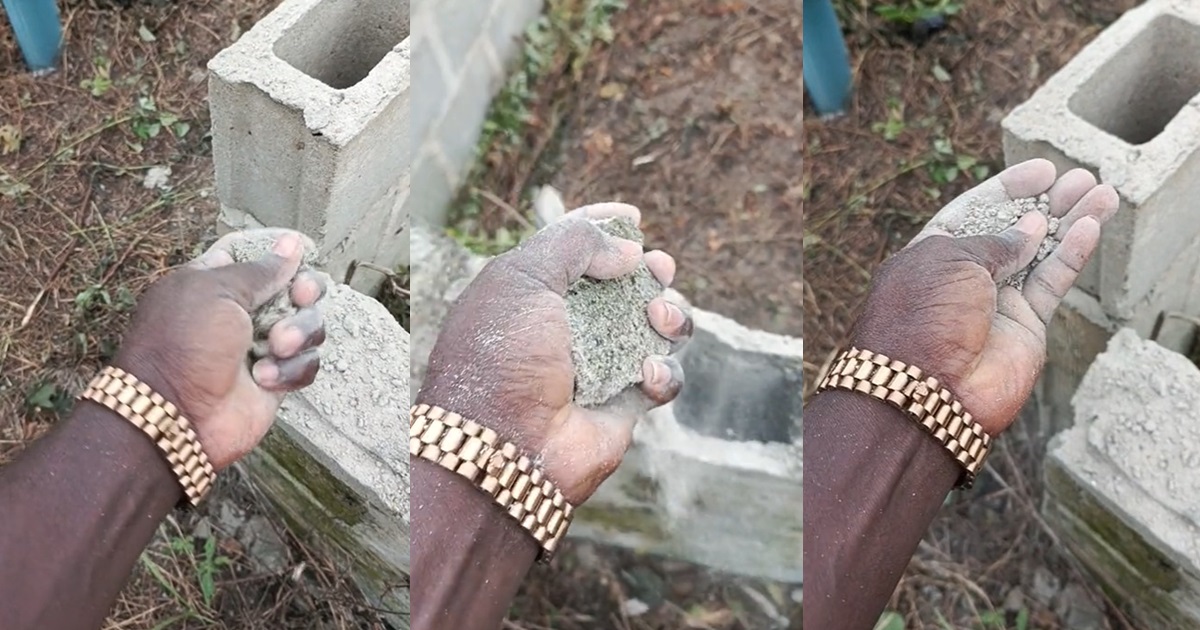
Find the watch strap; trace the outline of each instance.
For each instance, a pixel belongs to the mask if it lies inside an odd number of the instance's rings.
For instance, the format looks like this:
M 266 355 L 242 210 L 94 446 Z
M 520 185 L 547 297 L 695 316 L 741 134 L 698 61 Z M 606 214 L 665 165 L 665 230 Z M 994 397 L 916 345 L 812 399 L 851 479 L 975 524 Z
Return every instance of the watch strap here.
M 839 389 L 859 392 L 883 401 L 903 411 L 944 447 L 964 470 L 958 486 L 963 488 L 971 487 L 989 452 L 992 439 L 963 407 L 953 394 L 934 377 L 926 377 L 919 368 L 867 350 L 852 348 L 842 353 L 817 388 L 817 393 L 830 389 Z

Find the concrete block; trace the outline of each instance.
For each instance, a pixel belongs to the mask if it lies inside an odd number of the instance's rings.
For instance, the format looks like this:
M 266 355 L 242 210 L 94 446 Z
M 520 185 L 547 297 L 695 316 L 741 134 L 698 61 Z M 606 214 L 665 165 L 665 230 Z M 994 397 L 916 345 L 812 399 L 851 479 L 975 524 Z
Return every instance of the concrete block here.
M 1200 5 L 1188 0 L 1151 0 L 1112 24 L 1003 122 L 1006 161 L 1010 164 L 1034 157 L 1047 157 L 1061 168 L 1082 167 L 1097 173 L 1101 180 L 1115 186 L 1121 196 L 1122 210 L 1106 228 L 1098 255 L 1079 286 L 1098 297 L 1107 315 L 1130 320 L 1138 304 L 1177 255 L 1200 234 L 1200 222 L 1193 220 L 1191 204 L 1200 196 L 1200 65 Z
M 1088 371 L 1075 398 L 1075 426 L 1057 437 L 1051 445 L 1045 470 L 1046 499 L 1041 511 L 1063 541 L 1140 628 L 1200 628 L 1200 478 L 1193 474 L 1200 461 L 1200 371 L 1183 356 L 1139 337 L 1133 329 L 1121 329 Z
M 722 439 L 788 443 L 798 440 L 801 434 L 803 340 L 747 328 L 728 318 L 698 309 L 692 309 L 695 328 L 693 339 L 680 355 L 687 379 L 686 387 L 674 404 L 680 422 L 698 433 Z
M 407 378 L 409 336 L 380 303 L 341 284 L 332 288 L 323 303 L 328 338 L 322 349 L 322 369 L 313 385 L 284 399 L 277 421 L 264 443 L 246 459 L 245 467 L 253 483 L 283 515 L 294 532 L 332 553 L 348 570 L 372 606 L 394 612 L 384 616 L 397 628 L 407 628 L 409 552 L 409 467 L 402 422 L 410 401 Z
M 324 267 L 337 279 L 355 259 L 392 268 L 398 261 L 381 259 L 381 237 L 400 237 L 400 233 L 382 234 L 402 189 L 400 185 L 409 169 L 409 63 L 407 2 L 395 0 L 286 0 L 231 46 L 210 60 L 210 102 L 217 189 L 226 217 L 247 215 L 264 225 L 297 229 L 313 237 L 320 247 Z M 373 224 L 369 235 L 357 229 L 365 223 Z
M 789 582 L 802 582 L 802 480 L 799 371 L 802 358 L 802 341 L 748 329 L 724 317 L 692 308 L 697 329 L 693 344 L 681 357 L 689 380 L 679 400 L 640 419 L 633 446 L 620 468 L 580 510 L 569 535 L 679 558 L 733 572 Z M 413 394 L 419 391 L 430 353 L 448 309 L 488 260 L 471 254 L 447 238 L 419 224 L 413 230 L 412 342 L 411 381 Z M 721 374 L 721 370 L 739 370 L 743 374 Z M 686 304 L 682 297 L 673 293 L 672 299 Z
M 494 3 L 494 8 L 486 27 L 487 36 L 499 59 L 503 61 L 515 59 L 522 49 L 522 38 L 527 28 L 542 14 L 543 0 L 499 0 Z
M 498 2 L 480 2 L 476 0 L 441 0 L 432 15 L 436 24 L 436 31 L 440 37 L 442 48 L 452 69 L 465 69 L 468 64 L 468 57 L 473 47 L 483 38 L 485 25 Z

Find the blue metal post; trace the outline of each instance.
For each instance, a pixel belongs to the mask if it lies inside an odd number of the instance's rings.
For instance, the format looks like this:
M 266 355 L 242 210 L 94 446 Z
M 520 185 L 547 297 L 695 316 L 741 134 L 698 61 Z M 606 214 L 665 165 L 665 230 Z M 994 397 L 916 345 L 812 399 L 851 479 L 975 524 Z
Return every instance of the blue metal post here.
M 823 116 L 841 114 L 847 107 L 851 90 L 851 72 L 848 53 L 843 35 L 831 0 L 803 0 L 803 75 L 806 88 L 816 111 Z
M 29 70 L 35 73 L 43 73 L 53 70 L 58 62 L 62 46 L 62 28 L 56 0 L 3 0 L 4 7 Z

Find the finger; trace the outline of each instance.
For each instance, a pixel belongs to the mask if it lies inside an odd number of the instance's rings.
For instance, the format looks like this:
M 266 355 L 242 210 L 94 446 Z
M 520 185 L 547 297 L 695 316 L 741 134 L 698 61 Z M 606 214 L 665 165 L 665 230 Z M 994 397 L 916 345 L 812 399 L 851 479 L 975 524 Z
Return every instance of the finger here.
M 290 292 L 290 299 L 297 308 L 304 308 L 312 306 L 326 295 L 330 279 L 327 274 L 313 271 L 305 271 L 298 274 L 292 282 Z
M 581 218 L 593 220 L 611 218 L 624 217 L 633 220 L 636 226 L 641 224 L 641 211 L 635 206 L 628 204 L 612 202 L 587 205 L 577 208 L 565 214 L 562 218 Z
M 309 349 L 320 346 L 327 339 L 324 324 L 319 308 L 309 307 L 300 310 L 295 314 L 277 322 L 272 326 L 268 334 L 268 346 L 271 355 L 278 359 L 289 358 Z
M 932 218 L 921 232 L 910 242 L 909 246 L 933 235 L 952 235 L 961 225 L 972 209 L 982 204 L 1001 204 L 1010 200 L 1036 196 L 1048 191 L 1055 183 L 1056 170 L 1052 162 L 1044 159 L 1034 159 L 1014 165 L 959 196 L 949 203 Z
M 544 284 L 551 290 L 562 296 L 571 284 L 585 275 L 598 279 L 611 279 L 632 273 L 643 258 L 643 247 L 636 242 L 611 236 L 590 221 L 576 217 L 559 221 L 534 234 L 522 246 L 496 259 L 515 266 L 518 271 Z
M 648 319 L 656 332 L 673 343 L 672 353 L 676 352 L 680 347 L 689 341 L 694 331 L 694 322 L 679 306 L 671 303 L 661 296 L 652 300 L 648 307 Z
M 320 367 L 320 359 L 319 350 L 312 348 L 290 358 L 280 359 L 270 357 L 257 360 L 252 367 L 252 374 L 256 383 L 265 390 L 275 392 L 295 391 L 311 385 L 315 379 Z
M 681 364 L 676 358 L 668 356 L 652 356 L 643 361 L 643 381 L 640 386 L 641 390 L 655 406 L 665 405 L 676 398 L 684 386 L 684 372 Z
M 1063 235 L 1067 234 L 1076 221 L 1086 216 L 1090 216 L 1103 225 L 1117 212 L 1120 204 L 1120 198 L 1115 188 L 1109 185 L 1100 185 L 1091 189 L 1073 205 L 1060 222 L 1058 234 Z
M 1049 204 L 1049 214 L 1053 217 L 1063 217 L 1086 194 L 1092 189 L 1096 187 L 1096 179 L 1089 171 L 1080 168 L 1071 170 L 1058 179 L 1047 193 Z
M 232 243 L 245 238 L 244 233 L 240 232 L 232 232 L 221 237 L 199 256 L 185 266 L 197 269 L 212 269 L 232 264 L 234 260 L 232 253 Z
M 283 236 L 275 242 L 271 252 L 257 261 L 232 264 L 212 270 L 211 273 L 217 274 L 232 298 L 248 312 L 252 312 L 288 288 L 300 265 L 303 252 L 303 242 L 297 234 L 291 233 Z
M 1098 245 L 1101 231 L 1100 224 L 1094 217 L 1086 216 L 1076 221 L 1058 246 L 1039 264 L 1032 270 L 1024 285 L 1023 294 L 1037 316 L 1043 323 L 1048 324 L 1060 302 L 1074 283 Z
M 998 282 L 1012 275 L 1032 262 L 1036 256 L 1041 242 L 1045 238 L 1048 228 L 1047 218 L 1039 212 L 1030 212 L 1023 216 L 1015 224 L 999 234 L 968 237 L 957 239 L 957 244 L 976 262 L 985 268 Z
M 673 257 L 660 250 L 654 250 L 644 254 L 644 262 L 654 276 L 664 288 L 670 287 L 673 282 L 676 271 L 676 264 Z

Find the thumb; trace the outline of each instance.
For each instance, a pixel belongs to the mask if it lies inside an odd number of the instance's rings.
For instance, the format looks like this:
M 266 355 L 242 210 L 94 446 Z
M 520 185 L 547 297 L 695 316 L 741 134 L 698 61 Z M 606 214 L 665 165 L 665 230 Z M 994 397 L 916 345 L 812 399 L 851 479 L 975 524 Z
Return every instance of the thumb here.
M 610 279 L 633 273 L 642 259 L 643 250 L 641 245 L 633 241 L 615 237 L 606 233 L 589 220 L 576 217 L 567 217 L 538 232 L 517 249 L 505 255 L 520 271 L 538 280 L 560 295 L 565 294 L 571 284 L 585 275 L 599 279 Z
M 1026 214 L 1012 226 L 998 234 L 965 237 L 956 239 L 956 243 L 964 254 L 972 260 L 986 269 L 997 282 L 1006 279 L 1031 263 L 1036 256 L 1041 243 L 1048 231 L 1047 218 L 1039 212 L 1031 212 Z
M 270 253 L 255 261 L 238 263 L 220 267 L 210 271 L 238 304 L 248 312 L 252 312 L 286 290 L 299 269 L 304 249 L 302 240 L 295 234 L 285 234 L 276 241 Z

